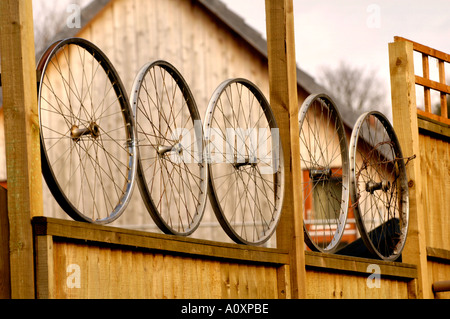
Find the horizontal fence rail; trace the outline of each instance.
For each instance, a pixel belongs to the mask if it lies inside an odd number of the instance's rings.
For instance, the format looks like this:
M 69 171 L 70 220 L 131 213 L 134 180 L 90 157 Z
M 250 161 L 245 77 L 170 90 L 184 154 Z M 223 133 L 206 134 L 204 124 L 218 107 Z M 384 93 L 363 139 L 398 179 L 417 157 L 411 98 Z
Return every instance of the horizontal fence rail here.
M 394 37 L 394 41 L 405 41 L 413 43 L 413 50 L 421 54 L 422 58 L 422 76 L 417 75 L 418 70 L 415 70 L 415 84 L 424 87 L 424 111 L 419 109 L 417 111 L 418 115 L 436 120 L 445 124 L 450 125 L 450 120 L 448 114 L 448 99 L 447 95 L 450 94 L 450 87 L 446 82 L 445 66 L 450 63 L 450 55 L 445 53 L 418 43 L 401 37 Z M 440 98 L 440 114 L 434 114 L 432 109 L 431 90 L 439 92 Z M 439 81 L 435 81 L 430 78 L 430 57 L 437 60 Z

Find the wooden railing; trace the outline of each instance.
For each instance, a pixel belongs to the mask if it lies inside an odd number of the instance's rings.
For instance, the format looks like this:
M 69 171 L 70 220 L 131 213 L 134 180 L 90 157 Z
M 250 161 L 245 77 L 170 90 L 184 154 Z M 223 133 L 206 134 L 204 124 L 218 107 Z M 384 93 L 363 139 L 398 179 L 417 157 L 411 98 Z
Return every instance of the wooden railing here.
M 421 54 L 422 58 L 422 76 L 417 75 L 417 69 L 415 72 L 415 84 L 424 87 L 424 106 L 425 110 L 417 110 L 418 115 L 449 125 L 450 125 L 450 120 L 448 116 L 447 95 L 450 94 L 450 86 L 446 84 L 445 65 L 446 63 L 450 63 L 450 55 L 446 53 L 437 50 L 418 43 L 401 37 L 394 37 L 394 41 L 405 41 L 413 43 L 413 50 Z M 440 96 L 440 114 L 434 114 L 432 109 L 431 94 L 431 90 L 438 91 Z M 430 78 L 430 62 L 429 64 L 430 57 L 435 58 L 437 61 L 439 78 L 439 82 L 435 81 Z
M 450 298 L 450 292 L 439 292 L 439 297 L 432 289 L 433 284 L 447 280 L 450 276 L 450 238 L 447 233 L 450 226 L 449 212 L 450 206 L 448 201 L 450 190 L 448 181 L 450 160 L 448 151 L 450 140 L 450 121 L 448 117 L 447 98 L 450 93 L 450 88 L 445 82 L 445 68 L 449 66 L 450 55 L 400 37 L 395 37 L 393 43 L 389 43 L 389 51 L 392 103 L 393 121 L 394 127 L 402 148 L 404 156 L 416 156 L 407 166 L 407 171 L 409 191 L 409 222 L 408 239 L 402 254 L 402 261 L 417 265 L 418 275 L 418 298 Z M 424 98 L 425 110 L 420 110 L 419 94 L 416 94 L 419 85 L 424 88 Z M 430 57 L 437 61 L 437 72 L 430 72 Z M 440 114 L 433 114 L 431 108 L 437 104 L 442 108 Z M 439 95 L 440 103 L 434 103 L 431 95 L 433 91 Z M 435 80 L 438 76 L 439 81 L 432 81 L 430 73 Z

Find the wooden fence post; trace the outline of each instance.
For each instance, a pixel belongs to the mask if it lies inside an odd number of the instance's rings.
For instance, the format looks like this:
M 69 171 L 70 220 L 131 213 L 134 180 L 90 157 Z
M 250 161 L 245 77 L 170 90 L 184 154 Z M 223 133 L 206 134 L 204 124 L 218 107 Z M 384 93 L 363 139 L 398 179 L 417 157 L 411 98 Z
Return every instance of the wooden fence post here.
M 417 298 L 432 298 L 432 292 L 428 280 L 425 223 L 425 215 L 422 192 L 422 183 L 420 169 L 419 133 L 418 126 L 415 86 L 415 79 L 413 55 L 413 44 L 405 41 L 397 41 L 393 43 L 389 43 L 389 51 L 393 124 L 402 148 L 403 155 L 407 157 L 415 155 L 418 156 L 414 160 L 410 161 L 407 166 L 407 172 L 409 183 L 409 211 L 410 217 L 408 235 L 404 250 L 402 256 L 402 260 L 407 263 L 415 264 L 418 268 L 418 283 Z
M 0 42 L 2 73 L 3 101 L 5 120 L 5 130 L 8 192 L 9 248 L 10 254 L 11 298 L 35 298 L 34 277 L 33 238 L 32 232 L 31 217 L 42 215 L 43 208 L 39 134 L 39 123 L 38 119 L 34 37 L 33 25 L 32 0 L 1 0 L 0 5 Z
M 283 209 L 280 222 L 277 231 L 277 247 L 288 250 L 290 255 L 290 262 L 291 294 L 292 298 L 306 298 L 306 279 L 302 207 L 303 199 L 301 180 L 298 112 L 299 108 L 297 90 L 294 28 L 293 5 L 293 0 L 266 0 L 265 4 L 266 10 L 266 19 L 270 91 L 270 104 L 274 111 L 280 131 L 280 136 L 283 147 L 285 174 L 285 191 Z

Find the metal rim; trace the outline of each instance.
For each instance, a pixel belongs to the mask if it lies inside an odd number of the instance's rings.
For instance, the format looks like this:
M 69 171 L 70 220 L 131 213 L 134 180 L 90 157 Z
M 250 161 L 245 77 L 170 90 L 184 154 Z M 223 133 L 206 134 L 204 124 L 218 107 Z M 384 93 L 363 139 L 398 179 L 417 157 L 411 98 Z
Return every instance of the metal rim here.
M 301 106 L 298 117 L 299 125 L 300 152 L 302 172 L 302 182 L 304 198 L 304 225 L 305 241 L 310 249 L 323 252 L 332 253 L 337 249 L 344 232 L 348 213 L 349 191 L 349 169 L 348 148 L 345 130 L 339 111 L 330 97 L 325 94 L 313 94 L 308 97 Z
M 209 197 L 215 214 L 222 227 L 231 239 L 240 244 L 257 245 L 265 243 L 275 232 L 280 216 L 284 194 L 284 166 L 282 147 L 279 138 L 278 126 L 269 104 L 260 90 L 252 83 L 245 79 L 238 78 L 227 80 L 220 84 L 211 97 L 206 113 L 204 127 L 209 175 Z
M 139 143 L 138 176 L 138 185 L 146 207 L 153 220 L 164 233 L 187 236 L 193 233 L 198 227 L 203 216 L 207 199 L 207 186 L 208 172 L 202 155 L 203 145 L 203 138 L 201 120 L 193 95 L 181 73 L 172 65 L 166 61 L 160 60 L 146 64 L 142 67 L 134 82 L 131 100 L 136 123 Z
M 135 130 L 132 112 L 127 95 L 119 76 L 113 65 L 100 49 L 85 39 L 77 38 L 70 38 L 53 43 L 43 55 L 38 64 L 37 69 L 40 74 L 38 97 L 42 166 L 44 178 L 53 196 L 64 211 L 75 220 L 101 224 L 109 223 L 117 219 L 125 210 L 131 198 L 134 186 L 137 158 L 136 153 Z
M 360 234 L 366 246 L 373 255 L 385 260 L 396 260 L 401 254 L 406 240 L 409 221 L 409 202 L 408 185 L 405 165 L 400 145 L 394 130 L 389 121 L 381 112 L 373 111 L 363 114 L 359 117 L 353 130 L 350 142 L 351 186 L 351 197 L 354 207 L 355 217 Z

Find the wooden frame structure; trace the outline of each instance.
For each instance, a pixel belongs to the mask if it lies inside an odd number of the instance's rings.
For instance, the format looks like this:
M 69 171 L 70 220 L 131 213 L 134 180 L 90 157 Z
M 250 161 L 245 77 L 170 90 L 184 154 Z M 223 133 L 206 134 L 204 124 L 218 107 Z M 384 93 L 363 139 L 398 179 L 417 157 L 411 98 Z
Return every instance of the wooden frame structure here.
M 433 298 L 432 281 L 448 279 L 450 275 L 450 253 L 450 235 L 448 231 L 450 227 L 449 215 L 450 207 L 448 201 L 450 194 L 450 186 L 448 181 L 450 169 L 450 151 L 449 147 L 450 135 L 448 118 L 445 117 L 446 94 L 450 93 L 449 86 L 445 84 L 444 63 L 449 61 L 448 55 L 415 42 L 395 36 L 394 42 L 389 44 L 390 69 L 392 93 L 392 104 L 394 127 L 398 136 L 404 155 L 408 157 L 416 156 L 407 167 L 407 174 L 409 179 L 410 209 L 410 221 L 408 238 L 403 255 L 403 261 L 417 265 L 418 273 L 418 298 Z M 440 116 L 431 113 L 430 94 L 431 89 L 440 91 L 442 112 Z M 440 83 L 429 80 L 429 71 L 428 56 L 438 58 Z M 425 111 L 418 110 L 416 102 L 416 85 L 424 86 L 425 102 Z M 414 68 L 414 51 L 420 52 L 422 56 L 423 70 L 423 77 L 416 75 Z
M 34 298 L 34 277 L 33 238 L 30 217 L 42 215 L 42 184 L 40 155 L 39 126 L 37 104 L 37 95 L 32 5 L 31 1 L 2 1 L 0 5 L 0 14 L 2 78 L 4 101 L 5 129 L 8 186 L 9 190 L 8 200 L 9 242 L 11 273 L 11 297 L 16 298 Z
M 412 43 L 413 47 L 413 51 L 420 53 L 422 60 L 422 76 L 416 75 L 414 77 L 414 81 L 416 85 L 421 85 L 424 89 L 424 110 L 417 109 L 417 114 L 422 118 L 428 118 L 449 125 L 450 121 L 448 114 L 447 103 L 447 95 L 450 94 L 450 86 L 446 84 L 445 63 L 450 63 L 450 55 L 410 40 L 400 37 L 394 37 L 395 42 L 403 41 Z M 440 108 L 441 106 L 440 114 L 433 114 L 431 102 L 431 90 L 439 91 L 440 97 Z M 430 73 L 429 58 L 431 57 L 437 59 L 439 82 L 430 79 Z
M 2 59 L 2 79 L 6 123 L 8 190 L 0 189 L 0 297 L 5 298 L 401 298 L 430 297 L 427 256 L 435 262 L 448 262 L 448 251 L 440 247 L 427 247 L 423 238 L 421 204 L 413 192 L 413 230 L 405 263 L 389 262 L 362 258 L 306 252 L 303 240 L 301 174 L 299 150 L 297 84 L 294 39 L 293 0 L 266 0 L 267 35 L 270 87 L 270 102 L 278 121 L 283 145 L 287 182 L 283 213 L 277 233 L 277 249 L 253 247 L 147 233 L 43 217 L 37 109 L 33 30 L 31 0 L 5 0 L 0 3 L 0 31 Z M 409 75 L 404 68 L 399 71 L 391 71 L 395 82 L 394 105 L 408 105 L 398 112 L 408 112 L 410 122 L 404 123 L 397 120 L 396 125 L 404 138 L 415 130 L 412 100 L 405 104 L 402 99 L 410 92 L 402 91 L 402 85 Z M 420 172 L 417 162 L 410 166 L 413 187 L 421 182 L 415 178 Z M 370 283 L 374 268 L 379 270 L 381 286 L 371 287 Z M 410 154 L 419 151 L 416 141 L 405 153 Z M 403 63 L 394 61 L 394 66 L 403 67 Z M 402 146 L 409 141 L 401 140 Z

